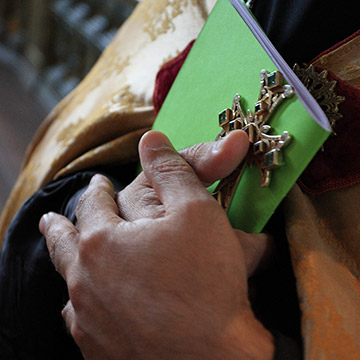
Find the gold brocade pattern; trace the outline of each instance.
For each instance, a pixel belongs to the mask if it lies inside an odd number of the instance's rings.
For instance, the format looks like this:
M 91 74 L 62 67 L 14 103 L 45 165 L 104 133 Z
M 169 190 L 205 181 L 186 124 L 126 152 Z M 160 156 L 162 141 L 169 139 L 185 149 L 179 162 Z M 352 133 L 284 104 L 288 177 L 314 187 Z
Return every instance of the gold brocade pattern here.
M 313 64 L 320 67 L 328 70 L 351 85 L 355 87 L 360 88 L 360 34 L 352 39 L 341 46 L 315 60 Z
M 143 26 L 144 30 L 150 37 L 153 42 L 156 38 L 160 35 L 175 31 L 176 26 L 173 20 L 178 16 L 183 13 L 183 9 L 189 6 L 191 4 L 196 2 L 192 0 L 164 0 L 165 6 L 158 5 L 163 7 L 163 11 L 157 11 L 160 10 L 155 7 L 150 10 Z
M 137 108 L 146 106 L 144 97 L 140 97 L 135 94 L 131 92 L 129 84 L 120 89 L 115 95 L 113 95 L 110 101 L 104 104 L 103 109 L 109 113 L 113 113 L 119 111 L 128 111 L 126 112 L 133 111 Z
M 136 159 L 138 140 L 143 133 L 151 127 L 155 117 L 152 105 L 152 97 L 156 74 L 165 59 L 172 58 L 192 40 L 197 37 L 206 17 L 214 4 L 214 0 L 199 0 L 198 2 L 189 0 L 143 0 L 137 7 L 130 18 L 125 22 L 110 45 L 105 51 L 91 71 L 76 89 L 70 94 L 52 111 L 38 131 L 28 149 L 22 170 L 0 218 L 0 245 L 10 221 L 24 200 L 45 184 L 57 177 L 100 163 L 123 164 Z M 125 141 L 131 141 L 126 148 Z

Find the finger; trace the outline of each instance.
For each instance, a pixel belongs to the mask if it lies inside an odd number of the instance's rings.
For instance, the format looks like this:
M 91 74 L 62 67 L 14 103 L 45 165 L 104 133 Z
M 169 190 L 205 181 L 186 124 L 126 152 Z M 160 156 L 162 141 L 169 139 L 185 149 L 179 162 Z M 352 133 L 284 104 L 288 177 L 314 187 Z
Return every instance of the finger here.
M 158 131 L 150 131 L 143 136 L 139 144 L 139 152 L 141 164 L 146 177 L 155 191 L 167 211 L 173 208 L 175 203 L 178 210 L 183 204 L 187 204 L 189 200 L 198 199 L 208 199 L 212 197 L 206 190 L 191 167 L 178 153 L 173 147 L 167 137 L 162 133 Z
M 120 217 L 127 221 L 134 221 L 143 218 L 148 218 L 155 219 L 164 216 L 164 208 L 154 190 L 151 186 L 148 180 L 142 171 L 135 180 L 124 189 L 116 195 L 116 200 L 119 210 Z
M 217 141 L 205 143 L 201 143 L 179 151 L 180 155 L 189 163 L 205 186 L 209 186 L 214 182 L 227 176 L 238 166 L 245 157 L 248 151 L 249 144 L 248 135 L 243 131 L 238 130 L 230 132 L 227 136 Z
M 54 213 L 49 213 L 42 216 L 39 225 L 40 232 L 44 235 L 49 252 L 50 257 L 57 271 L 62 275 L 65 280 L 67 280 L 67 274 L 69 273 L 71 265 L 74 261 L 78 242 L 78 232 L 74 225 L 65 217 Z
M 273 238 L 269 235 L 264 233 L 258 234 L 249 234 L 239 230 L 234 229 L 235 233 L 236 234 L 243 249 L 245 258 L 245 262 L 247 270 L 248 278 L 252 276 L 255 272 L 265 266 L 271 256 L 272 251 L 274 247 L 274 242 Z
M 84 330 L 83 326 L 87 324 L 93 320 L 94 314 L 90 314 L 90 319 L 88 315 L 84 322 L 84 319 L 79 319 L 79 313 L 76 313 L 71 300 L 69 300 L 66 305 L 63 309 L 61 314 L 65 322 L 65 325 L 67 329 L 80 349 L 84 359 L 98 359 L 100 352 L 104 358 L 109 359 L 104 354 L 104 350 L 101 346 L 101 342 L 98 340 L 103 334 L 100 329 L 98 332 L 88 333 Z M 109 336 L 106 333 L 105 336 Z
M 121 220 L 118 215 L 119 214 L 117 205 L 115 201 L 114 189 L 111 181 L 104 176 L 100 175 L 95 175 L 91 180 L 87 190 L 85 192 L 80 199 L 76 210 L 77 226 L 80 233 L 83 232 L 100 227 L 104 224 L 108 223 L 117 222 Z

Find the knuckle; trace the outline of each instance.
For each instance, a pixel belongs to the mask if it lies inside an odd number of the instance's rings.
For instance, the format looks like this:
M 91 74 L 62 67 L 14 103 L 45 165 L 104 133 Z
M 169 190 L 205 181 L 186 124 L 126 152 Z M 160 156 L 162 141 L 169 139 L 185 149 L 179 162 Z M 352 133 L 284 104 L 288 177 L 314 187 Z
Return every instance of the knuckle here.
M 162 204 L 159 199 L 157 195 L 153 189 L 147 190 L 147 188 L 145 192 L 144 190 L 141 197 L 141 201 L 143 205 L 148 206 L 152 206 L 156 207 L 157 206 L 161 206 Z
M 96 175 L 97 179 L 100 179 L 100 183 L 98 180 L 95 185 L 90 185 L 87 189 L 81 196 L 78 202 L 77 206 L 75 210 L 75 215 L 78 220 L 83 214 L 84 216 L 92 211 L 98 205 L 99 199 L 104 193 L 111 194 L 114 199 L 114 187 L 111 181 L 106 177 L 102 175 Z
M 113 193 L 114 191 L 114 186 L 112 182 L 106 176 L 99 174 L 98 174 L 93 177 L 97 180 L 95 184 L 92 180 L 87 190 L 88 194 L 95 195 L 96 195 L 102 192 Z
M 77 311 L 75 311 L 75 308 L 72 300 L 69 300 L 66 305 L 63 309 L 61 313 L 62 318 L 64 319 L 65 325 L 69 332 L 77 343 L 82 342 L 85 334 L 79 325 L 78 317 L 79 313 L 80 310 L 81 313 L 81 308 Z
M 189 172 L 190 168 L 188 164 L 180 158 L 170 158 L 166 159 L 162 159 L 162 161 L 157 163 L 154 165 L 156 172 L 160 173 L 160 174 L 172 172 L 178 173 Z
M 214 215 L 213 210 L 214 212 L 214 208 L 212 202 L 208 197 L 202 196 L 198 196 L 198 197 L 190 199 L 182 204 L 181 206 L 181 210 L 183 214 L 183 216 L 185 216 L 192 219 L 199 218 L 208 218 Z
M 91 247 L 95 245 L 97 243 L 102 240 L 106 237 L 106 229 L 104 224 L 102 227 L 98 226 L 90 228 L 92 229 L 85 230 L 80 233 L 79 242 L 81 244 L 86 247 Z
M 190 163 L 190 164 L 194 164 L 198 162 L 203 155 L 206 145 L 205 143 L 199 143 L 195 145 L 184 150 L 183 149 L 182 155 L 186 161 Z
M 80 260 L 86 263 L 96 261 L 96 256 L 100 251 L 101 244 L 103 244 L 107 238 L 107 232 L 106 228 L 102 227 L 101 228 L 97 227 L 92 229 L 88 231 L 84 231 L 80 233 L 78 245 L 78 255 Z
M 86 334 L 85 333 L 76 321 L 74 321 L 71 325 L 69 329 L 70 332 L 75 342 L 81 347 L 82 344 L 84 343 Z
M 109 191 L 114 191 L 114 186 L 112 182 L 111 183 L 110 179 L 103 175 L 98 175 L 104 183 L 109 189 Z
M 179 158 L 177 159 L 169 159 L 163 160 L 159 163 L 153 165 L 153 172 L 152 176 L 154 181 L 160 183 L 172 181 L 175 179 L 183 180 L 190 176 L 193 176 L 193 170 L 183 159 Z

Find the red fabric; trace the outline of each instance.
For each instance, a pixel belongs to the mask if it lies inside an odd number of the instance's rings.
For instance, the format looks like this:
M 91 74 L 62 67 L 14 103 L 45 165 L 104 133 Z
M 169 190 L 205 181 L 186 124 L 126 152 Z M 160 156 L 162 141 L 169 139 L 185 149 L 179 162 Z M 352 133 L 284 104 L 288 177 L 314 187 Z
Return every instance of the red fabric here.
M 324 151 L 319 151 L 301 176 L 298 182 L 303 191 L 314 194 L 320 194 L 332 190 L 346 187 L 356 183 L 360 182 L 360 155 L 359 140 L 356 136 L 360 136 L 360 90 L 350 85 L 329 73 L 328 80 L 334 80 L 338 81 L 335 91 L 337 95 L 345 96 L 345 102 L 339 105 L 339 110 L 343 117 L 342 119 L 338 120 L 335 129 L 336 136 L 330 136 L 324 145 Z
M 177 75 L 185 60 L 195 41 L 193 39 L 181 53 L 167 63 L 163 64 L 158 73 L 156 77 L 154 90 L 153 97 L 153 102 L 154 108 L 156 113 L 158 113 Z
M 344 117 L 337 122 L 335 128 L 336 136 L 331 136 L 324 145 L 325 151 L 319 151 L 299 179 L 298 183 L 304 192 L 312 194 L 320 194 L 328 191 L 346 187 L 360 182 L 360 150 L 358 145 L 360 142 L 357 136 L 360 136 L 360 90 L 348 84 L 329 72 L 328 81 L 335 80 L 338 82 L 335 90 L 338 96 L 345 96 L 345 102 L 339 105 L 339 110 Z M 155 88 L 153 96 L 153 102 L 156 112 L 159 111 L 172 85 L 194 42 L 193 40 L 178 56 L 163 65 L 157 74 Z M 339 47 L 359 34 L 360 31 L 321 54 L 322 55 Z

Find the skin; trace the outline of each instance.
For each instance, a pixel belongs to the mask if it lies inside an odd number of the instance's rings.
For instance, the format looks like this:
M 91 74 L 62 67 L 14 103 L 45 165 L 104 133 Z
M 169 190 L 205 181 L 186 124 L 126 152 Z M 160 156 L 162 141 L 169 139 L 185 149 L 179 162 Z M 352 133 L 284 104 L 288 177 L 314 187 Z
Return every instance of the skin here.
M 263 234 L 253 235 L 232 229 L 226 215 L 204 186 L 229 174 L 241 161 L 247 152 L 248 140 L 245 133 L 237 130 L 218 143 L 200 144 L 177 153 L 163 133 L 152 131 L 144 135 L 139 145 L 139 153 L 143 171 L 127 188 L 115 196 L 111 182 L 103 176 L 96 175 L 79 202 L 76 213 L 77 220 L 76 227 L 64 217 L 53 213 L 43 215 L 39 225 L 40 231 L 44 234 L 52 261 L 67 283 L 70 299 L 62 313 L 67 326 L 86 359 L 244 359 L 272 359 L 274 351 L 272 336 L 254 316 L 248 300 L 247 279 L 263 261 L 269 251 L 271 239 Z

